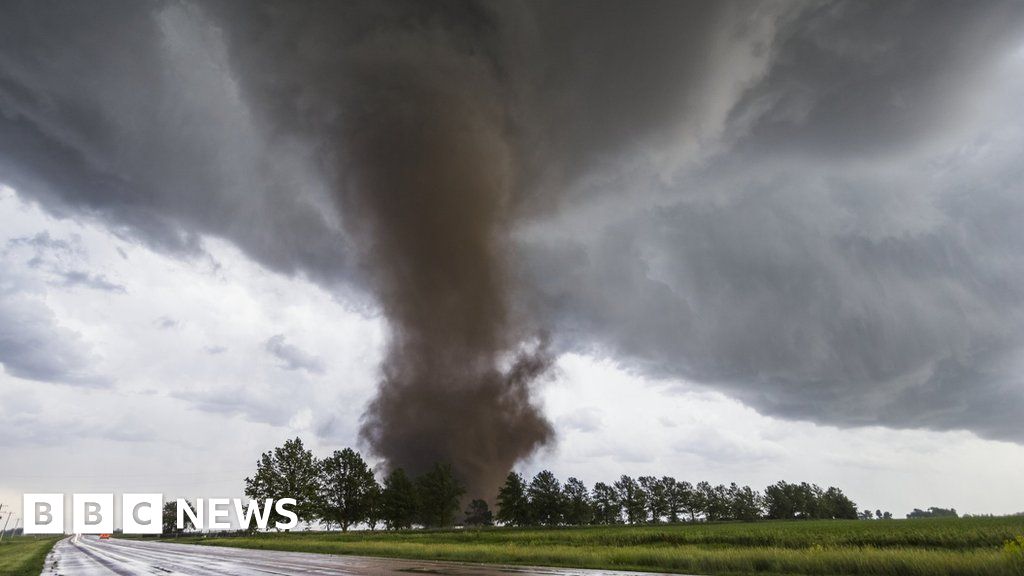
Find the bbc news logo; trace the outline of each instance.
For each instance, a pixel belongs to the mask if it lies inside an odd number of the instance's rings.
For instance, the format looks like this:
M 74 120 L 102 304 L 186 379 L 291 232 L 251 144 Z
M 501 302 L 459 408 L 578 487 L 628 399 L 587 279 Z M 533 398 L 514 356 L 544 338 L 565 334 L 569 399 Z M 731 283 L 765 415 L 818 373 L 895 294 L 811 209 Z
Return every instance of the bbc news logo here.
M 187 519 L 199 530 L 227 530 L 232 528 L 232 515 L 239 528 L 248 529 L 254 521 L 259 529 L 266 531 L 272 511 L 288 520 L 274 525 L 278 529 L 292 529 L 298 524 L 297 514 L 288 507 L 294 507 L 296 502 L 294 498 L 267 499 L 261 504 L 256 499 L 245 503 L 239 498 L 221 498 L 197 499 L 194 510 L 183 498 L 176 499 L 176 528 L 183 531 Z M 101 534 L 114 532 L 114 494 L 104 493 L 72 494 L 71 516 L 73 534 Z M 65 532 L 65 495 L 61 493 L 23 494 L 24 534 L 61 534 Z M 158 534 L 162 532 L 163 495 L 158 493 L 134 494 L 124 493 L 121 498 L 121 526 L 124 534 Z

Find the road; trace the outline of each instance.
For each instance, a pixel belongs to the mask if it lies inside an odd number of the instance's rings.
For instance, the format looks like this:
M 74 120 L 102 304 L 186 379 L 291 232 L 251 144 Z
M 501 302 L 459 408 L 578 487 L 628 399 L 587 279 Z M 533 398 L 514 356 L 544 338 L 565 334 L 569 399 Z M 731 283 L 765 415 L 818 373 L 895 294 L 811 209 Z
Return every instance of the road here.
M 288 576 L 323 575 L 370 576 L 409 576 L 413 574 L 463 576 L 639 576 L 643 573 L 513 566 L 375 558 L 190 545 L 136 540 L 102 540 L 89 536 L 73 536 L 58 542 L 47 559 L 42 576 L 133 576 L 137 575 L 184 576 L 250 576 L 266 574 Z

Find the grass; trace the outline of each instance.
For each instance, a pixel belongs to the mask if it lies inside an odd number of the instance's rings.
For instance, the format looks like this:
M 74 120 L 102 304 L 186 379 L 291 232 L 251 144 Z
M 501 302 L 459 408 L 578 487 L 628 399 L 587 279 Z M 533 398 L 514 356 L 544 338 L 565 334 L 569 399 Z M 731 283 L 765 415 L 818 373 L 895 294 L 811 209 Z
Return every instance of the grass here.
M 46 556 L 54 544 L 64 536 L 47 537 L 19 536 L 14 538 L 5 537 L 0 544 L 0 575 L 7 576 L 39 576 L 42 570 Z
M 704 574 L 802 574 L 932 576 L 1021 576 L 1021 560 L 1016 537 L 1024 533 L 1024 518 L 934 519 L 878 521 L 813 521 L 539 529 L 503 529 L 341 533 L 307 532 L 216 538 L 184 538 L 177 541 L 211 545 L 322 553 L 421 559 Z
M 1004 557 L 1011 567 L 1012 573 L 1024 576 L 1024 535 L 1021 535 L 1012 540 L 1008 540 L 1004 545 Z

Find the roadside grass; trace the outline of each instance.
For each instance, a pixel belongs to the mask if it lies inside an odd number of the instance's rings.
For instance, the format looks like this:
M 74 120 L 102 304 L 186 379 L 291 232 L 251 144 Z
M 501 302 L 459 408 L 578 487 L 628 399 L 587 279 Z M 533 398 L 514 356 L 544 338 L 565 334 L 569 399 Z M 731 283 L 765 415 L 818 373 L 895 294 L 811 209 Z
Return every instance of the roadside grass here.
M 1014 571 L 1013 573 L 1022 576 L 1024 576 L 1024 533 L 1011 540 L 1006 541 L 1004 545 L 1004 556 Z
M 18 536 L 10 538 L 4 538 L 0 545 L 0 575 L 7 576 L 39 576 L 43 568 L 46 556 L 55 543 L 64 536 L 43 537 L 27 536 Z
M 1001 576 L 1021 574 L 1007 542 L 1024 533 L 1024 518 L 974 518 L 873 521 L 816 521 L 698 524 L 532 529 L 493 529 L 385 532 L 316 532 L 276 533 L 229 537 L 188 537 L 175 540 L 184 543 L 335 554 L 345 554 L 420 559 L 703 574 L 789 574 Z

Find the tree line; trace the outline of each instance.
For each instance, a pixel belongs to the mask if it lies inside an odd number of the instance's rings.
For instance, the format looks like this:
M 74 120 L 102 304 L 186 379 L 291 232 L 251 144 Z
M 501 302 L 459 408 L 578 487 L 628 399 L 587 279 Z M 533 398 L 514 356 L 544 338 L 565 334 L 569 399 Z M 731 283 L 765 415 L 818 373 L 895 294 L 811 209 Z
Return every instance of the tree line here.
M 344 531 L 359 524 L 396 530 L 415 526 L 440 527 L 461 524 L 484 526 L 497 522 L 508 526 L 614 524 L 775 519 L 858 519 L 857 506 L 840 489 L 805 483 L 794 484 L 781 481 L 766 488 L 763 493 L 746 486 L 688 482 L 669 477 L 642 476 L 635 478 L 624 475 L 612 483 L 597 482 L 591 489 L 577 478 L 568 478 L 563 485 L 548 469 L 540 472 L 528 482 L 520 473 L 510 473 L 496 495 L 497 513 L 493 513 L 483 499 L 472 500 L 464 511 L 459 506 L 465 491 L 448 464 L 439 463 L 426 473 L 413 477 L 400 468 L 392 470 L 380 484 L 360 454 L 348 447 L 319 460 L 297 438 L 261 455 L 254 475 L 245 479 L 245 495 L 252 499 L 295 497 L 295 511 L 302 522 L 321 522 L 328 530 L 336 526 Z M 279 519 L 272 513 L 271 524 Z
M 498 512 L 495 519 L 506 525 L 521 526 L 538 525 L 635 524 L 693 521 L 715 521 L 773 519 L 857 519 L 857 505 L 835 486 L 825 489 L 809 483 L 793 484 L 781 481 L 766 488 L 764 493 L 736 483 L 713 485 L 706 481 L 693 484 L 670 477 L 641 476 L 635 479 L 625 474 L 612 484 L 597 482 L 591 490 L 579 479 L 570 476 L 563 486 L 553 473 L 543 470 L 527 482 L 521 474 L 514 472 L 509 474 L 497 497 Z
M 930 507 L 926 510 L 923 510 L 916 508 L 905 516 L 909 519 L 924 518 L 949 517 L 956 518 L 959 516 L 955 508 L 947 509 L 936 507 Z
M 299 437 L 261 455 L 255 474 L 245 479 L 245 495 L 252 499 L 280 498 L 289 497 L 297 499 L 294 510 L 301 522 L 321 522 L 328 530 L 336 526 L 345 531 L 358 524 L 366 524 L 371 530 L 381 526 L 390 529 L 410 528 L 414 525 L 437 527 L 453 525 L 458 518 L 460 502 L 465 490 L 455 477 L 450 465 L 439 463 L 425 473 L 413 479 L 401 467 L 391 471 L 385 478 L 383 484 L 378 483 L 373 472 L 358 452 L 349 448 L 335 451 L 325 458 L 318 459 L 303 444 Z M 273 512 L 269 523 L 274 524 L 279 518 Z

